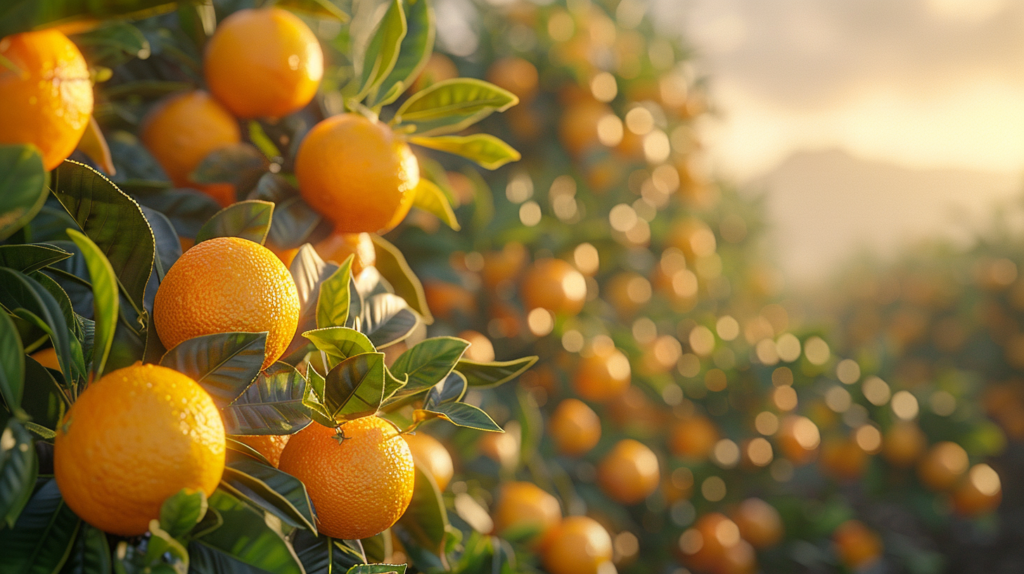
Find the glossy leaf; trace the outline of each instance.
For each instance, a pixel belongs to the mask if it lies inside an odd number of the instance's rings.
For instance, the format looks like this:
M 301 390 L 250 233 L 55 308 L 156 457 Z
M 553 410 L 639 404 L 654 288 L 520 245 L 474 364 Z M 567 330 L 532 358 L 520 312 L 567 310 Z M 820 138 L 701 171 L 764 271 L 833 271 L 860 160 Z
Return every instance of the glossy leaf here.
M 92 372 L 94 379 L 98 379 L 106 373 L 106 363 L 113 341 L 119 315 L 119 300 L 116 276 L 112 267 L 102 252 L 94 242 L 82 233 L 69 229 L 67 233 L 82 252 L 89 270 L 93 294 L 93 319 L 95 327 L 93 339 Z
M 75 540 L 67 560 L 61 570 L 60 574 L 107 574 L 111 572 L 111 553 L 106 534 L 99 530 L 87 524 L 83 524 Z
M 383 399 L 385 403 L 394 396 L 399 391 L 407 385 L 408 381 L 408 376 L 396 377 L 385 365 L 385 383 L 383 391 Z
M 412 95 L 396 112 L 394 121 L 402 125 L 412 126 L 416 135 L 423 136 L 457 132 L 481 120 L 496 111 L 503 111 L 518 103 L 518 98 L 510 92 L 484 81 L 470 78 L 458 78 L 438 82 Z
M 299 194 L 283 176 L 265 172 L 248 198 L 274 202 L 275 206 L 272 221 L 267 239 L 268 243 L 280 249 L 299 248 L 322 221 L 321 216 L 306 203 Z
M 47 266 L 64 260 L 72 256 L 72 254 L 54 245 L 46 244 L 26 244 L 22 245 L 0 245 L 0 267 L 5 267 L 26 273 L 30 273 Z
M 294 477 L 270 466 L 243 459 L 230 462 L 225 468 L 222 481 L 241 495 L 249 498 L 251 494 L 257 495 L 255 501 L 263 508 L 279 515 L 300 527 L 316 532 L 313 507 L 303 483 Z
M 410 138 L 410 142 L 428 148 L 461 156 L 473 161 L 482 167 L 491 170 L 496 169 L 508 163 L 521 159 L 521 155 L 507 143 L 489 134 L 473 134 L 466 136 L 447 136 Z
M 375 251 L 376 262 L 375 267 L 393 288 L 395 294 L 405 300 L 410 307 L 419 314 L 425 323 L 431 324 L 433 319 L 426 302 L 425 293 L 421 283 L 398 248 L 380 236 L 372 235 Z
M 182 254 L 182 246 L 177 230 L 169 218 L 162 213 L 146 206 L 142 206 L 143 212 L 149 223 L 154 234 L 156 253 L 154 265 L 154 275 L 147 286 L 147 308 L 151 310 L 156 289 L 168 271 Z
M 159 522 L 161 528 L 173 537 L 181 537 L 187 533 L 202 520 L 208 510 L 208 502 L 205 493 L 200 490 L 182 489 L 174 495 L 166 499 L 161 506 Z
M 364 53 L 360 70 L 360 89 L 356 99 L 360 99 L 367 94 L 374 94 L 381 84 L 394 68 L 398 60 L 401 43 L 407 32 L 407 25 L 402 0 L 390 0 L 386 12 L 371 37 Z
M 48 429 L 56 429 L 70 405 L 70 399 L 50 371 L 30 357 L 25 357 L 25 380 L 33 382 L 26 386 L 22 398 L 22 408 L 32 419 L 36 423 Z
M 194 540 L 188 545 L 193 570 L 207 574 L 231 574 L 235 573 L 254 574 L 251 569 L 240 569 L 236 563 L 276 574 L 302 574 L 303 570 L 297 558 L 279 531 L 268 526 L 261 516 L 234 496 L 218 489 L 209 499 L 209 507 L 223 518 L 223 526 Z
M 311 245 L 305 244 L 299 250 L 290 267 L 290 272 L 296 285 L 300 304 L 300 315 L 295 337 L 285 353 L 285 357 L 306 345 L 306 341 L 300 334 L 316 329 L 316 310 L 319 299 L 320 285 L 338 269 L 337 265 L 324 262 Z
M 415 195 L 413 206 L 433 214 L 453 230 L 457 231 L 461 229 L 449 200 L 442 190 L 434 183 L 426 179 L 421 179 L 414 191 Z
M 396 565 L 392 564 L 364 564 L 351 567 L 346 574 L 385 574 L 390 573 L 401 574 L 405 574 L 407 568 L 407 564 Z
M 217 213 L 201 228 L 196 237 L 196 243 L 219 237 L 238 237 L 263 245 L 270 228 L 275 204 L 269 202 L 254 200 L 248 200 L 235 203 Z
M 15 574 L 50 574 L 59 570 L 67 560 L 82 522 L 67 506 L 63 500 L 54 480 L 49 480 L 33 494 L 12 528 L 5 530 L 0 538 L 0 572 Z
M 386 105 L 392 103 L 417 78 L 429 59 L 434 46 L 435 32 L 434 11 L 427 0 L 407 0 L 404 2 L 407 30 L 401 42 L 398 57 L 393 69 L 382 82 L 378 90 L 380 97 L 374 104 Z
M 32 494 L 38 471 L 38 461 L 33 437 L 17 419 L 13 418 L 8 421 L 5 429 L 0 434 L 0 531 L 5 524 L 7 528 L 12 528 Z
M 337 541 L 326 536 L 317 536 L 307 530 L 298 530 L 293 534 L 292 541 L 293 547 L 307 574 L 331 574 L 345 572 L 351 567 L 363 562 L 363 557 L 358 555 L 353 550 Z
M 375 414 L 382 403 L 385 383 L 384 366 L 384 355 L 380 353 L 365 353 L 350 357 L 342 361 L 327 374 L 324 393 L 324 405 L 329 415 L 337 422 Z
M 309 412 L 302 402 L 306 387 L 306 382 L 298 371 L 289 365 L 278 362 L 259 374 L 254 382 L 232 403 L 221 410 L 226 434 L 255 435 L 266 435 L 292 434 L 310 424 Z
M 0 145 L 0 242 L 27 224 L 41 209 L 47 197 L 47 188 L 48 174 L 44 167 L 42 157 L 38 149 L 30 145 Z
M 237 398 L 259 374 L 264 359 L 267 333 L 243 333 L 239 332 L 208 335 L 186 340 L 168 351 L 159 363 L 187 375 L 206 389 L 219 407 L 227 406 Z
M 327 354 L 330 360 L 328 366 L 332 368 L 339 362 L 353 356 L 368 353 L 376 352 L 376 349 L 367 336 L 353 329 L 345 327 L 331 327 L 323 329 L 319 329 L 303 333 L 303 336 L 312 341 L 316 348 Z
M 364 308 L 355 328 L 366 335 L 377 349 L 383 348 L 402 341 L 409 336 L 419 323 L 419 318 L 409 309 L 405 300 L 398 296 L 391 294 L 380 294 L 369 298 L 364 304 Z
M 270 462 L 264 456 L 252 447 L 242 442 L 231 436 L 227 436 L 225 440 L 227 451 L 227 459 L 231 460 L 235 453 L 246 456 L 269 466 Z
M 469 342 L 455 337 L 435 337 L 424 340 L 407 350 L 395 360 L 391 367 L 391 371 L 396 377 L 408 376 L 408 382 L 400 392 L 400 397 L 426 391 L 447 378 L 461 358 L 469 346 Z
M 190 180 L 198 184 L 227 183 L 244 189 L 255 184 L 268 167 L 267 158 L 254 146 L 244 142 L 229 145 L 216 149 L 205 157 L 190 175 Z
M 157 192 L 140 193 L 133 190 L 134 196 L 140 204 L 160 212 L 166 216 L 172 223 L 177 233 L 184 237 L 195 238 L 202 226 L 221 210 L 220 205 L 210 196 L 194 190 L 182 189 L 172 190 L 168 189 Z
M 0 396 L 11 412 L 17 412 L 21 407 L 21 403 L 25 378 L 25 357 L 23 345 L 13 322 L 6 312 L 0 311 Z M 3 508 L 0 508 L 0 519 L 3 515 Z
M 343 23 L 349 21 L 349 16 L 329 0 L 279 0 L 275 3 L 283 8 L 298 12 L 303 12 L 317 17 L 332 18 Z
M 447 514 L 438 486 L 431 476 L 417 468 L 415 472 L 415 478 L 413 496 L 408 508 L 400 519 L 398 524 L 409 533 L 414 541 L 445 561 L 444 554 L 445 543 L 447 536 L 448 521 Z
M 462 399 L 465 394 L 468 387 L 464 376 L 453 370 L 444 380 L 433 387 L 428 392 L 424 400 L 423 408 L 427 410 L 435 410 L 437 406 L 449 403 L 453 403 Z
M 316 310 L 316 322 L 318 330 L 330 327 L 344 326 L 348 319 L 351 300 L 350 293 L 351 274 L 354 255 L 350 255 L 332 275 L 320 285 L 320 290 Z
M 517 377 L 534 365 L 539 358 L 535 356 L 531 356 L 509 361 L 493 362 L 481 362 L 466 360 L 460 360 L 455 369 L 465 376 L 470 387 L 483 388 L 490 388 L 499 386 Z
M 15 315 L 32 323 L 47 332 L 55 347 L 62 372 L 70 374 L 81 374 L 84 370 L 80 347 L 76 356 L 73 352 L 71 338 L 61 307 L 55 298 L 42 285 L 23 274 L 0 267 L 0 304 L 14 311 Z
M 457 426 L 491 432 L 504 432 L 502 428 L 494 422 L 486 412 L 473 405 L 455 402 L 436 405 L 415 411 L 413 420 L 420 421 L 429 420 L 433 418 L 441 418 Z

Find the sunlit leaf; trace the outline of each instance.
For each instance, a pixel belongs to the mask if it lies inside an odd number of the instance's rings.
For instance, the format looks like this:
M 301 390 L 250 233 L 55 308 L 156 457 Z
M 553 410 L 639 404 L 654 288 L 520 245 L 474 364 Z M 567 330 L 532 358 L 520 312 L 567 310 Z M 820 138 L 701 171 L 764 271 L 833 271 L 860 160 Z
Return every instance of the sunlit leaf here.
M 72 254 L 54 245 L 44 244 L 24 244 L 20 245 L 0 245 L 0 267 L 7 267 L 25 273 L 29 273 L 47 266 L 64 260 L 72 256 Z
M 434 13 L 428 0 L 406 0 L 405 11 L 407 30 L 402 40 L 398 53 L 398 58 L 392 70 L 381 83 L 378 89 L 379 99 L 370 105 L 386 105 L 392 102 L 414 81 L 428 61 L 433 48 L 435 36 Z
M 350 357 L 341 362 L 327 374 L 324 395 L 324 405 L 329 415 L 339 422 L 375 414 L 382 403 L 385 383 L 384 367 L 384 355 L 380 353 L 365 353 Z
M 364 302 L 362 313 L 355 325 L 356 329 L 365 334 L 377 349 L 383 348 L 401 341 L 410 335 L 419 323 L 419 318 L 409 309 L 404 299 L 392 294 L 377 294 Z
M 514 161 L 521 159 L 521 155 L 507 143 L 489 134 L 474 134 L 466 136 L 410 137 L 410 142 L 428 148 L 461 156 L 473 161 L 482 167 L 492 170 Z
M 266 370 L 260 373 L 252 384 L 232 403 L 221 410 L 226 433 L 244 435 L 291 434 L 307 426 L 310 421 L 308 410 L 303 404 L 303 398 L 306 388 L 306 382 L 295 368 L 283 363 L 275 363 Z
M 196 243 L 219 237 L 238 237 L 263 245 L 270 228 L 275 204 L 269 202 L 254 200 L 248 200 L 235 203 L 219 212 L 202 227 L 196 237 Z
M 490 417 L 486 412 L 472 405 L 457 402 L 453 403 L 446 403 L 433 406 L 429 409 L 421 409 L 414 412 L 414 421 L 423 421 L 435 418 L 441 418 L 457 426 L 491 432 L 505 432 Z
M 200 490 L 182 489 L 174 495 L 166 499 L 161 506 L 159 519 L 160 527 L 173 537 L 180 537 L 187 533 L 202 520 L 206 513 L 208 506 L 207 498 L 204 492 Z
M 442 190 L 432 182 L 426 179 L 421 179 L 414 191 L 415 195 L 413 205 L 436 216 L 453 230 L 457 231 L 461 229 L 449 200 Z
M 38 149 L 31 145 L 0 145 L 0 240 L 4 240 L 21 228 L 37 214 L 42 207 L 47 197 L 47 188 L 48 174 L 44 167 L 41 154 Z
M 433 319 L 426 302 L 425 293 L 421 283 L 398 248 L 380 236 L 372 235 L 375 251 L 376 262 L 375 267 L 394 289 L 395 294 L 404 299 L 411 308 L 418 313 L 426 324 L 431 324 Z
M 360 87 L 356 100 L 360 99 L 367 94 L 374 94 L 385 79 L 393 70 L 398 60 L 401 43 L 407 32 L 407 25 L 402 0 L 390 0 L 387 10 L 374 33 L 371 37 L 364 54 L 360 71 Z
M 350 293 L 351 273 L 354 255 L 350 255 L 341 265 L 337 271 L 321 284 L 316 310 L 317 318 L 316 322 L 319 330 L 329 327 L 344 326 L 348 319 L 351 300 Z
M 239 570 L 237 563 L 276 574 L 302 574 L 303 570 L 297 558 L 279 531 L 269 527 L 263 517 L 235 497 L 219 489 L 209 498 L 209 507 L 223 518 L 223 526 L 191 541 L 188 547 L 192 570 L 206 574 L 230 574 L 239 573 L 252 574 L 251 569 Z
M 264 360 L 267 332 L 255 333 L 238 332 L 207 335 L 187 340 L 170 349 L 160 362 L 162 366 L 168 367 L 187 375 L 206 389 L 219 407 L 227 406 L 237 398 L 258 375 Z
M 466 377 L 469 386 L 480 388 L 490 388 L 498 386 L 517 377 L 534 365 L 539 358 L 535 356 L 531 356 L 509 361 L 491 362 L 480 362 L 468 360 L 460 360 L 455 369 Z
M 235 491 L 237 495 L 250 498 L 262 508 L 272 512 L 300 527 L 316 532 L 313 507 L 303 483 L 296 478 L 273 467 L 248 460 L 241 459 L 230 462 L 225 468 L 223 483 Z
M 0 528 L 4 525 L 9 529 L 13 527 L 21 512 L 29 500 L 35 483 L 38 470 L 38 461 L 32 436 L 17 419 L 11 418 L 0 435 Z
M 400 392 L 399 397 L 426 391 L 447 378 L 461 358 L 469 346 L 469 342 L 455 337 L 433 337 L 420 342 L 407 350 L 395 360 L 390 369 L 397 377 L 408 376 L 408 382 Z
M 77 231 L 70 229 L 66 232 L 80 249 L 88 267 L 93 291 L 93 314 L 94 328 L 92 362 L 92 372 L 94 379 L 98 379 L 106 373 L 106 363 L 113 342 L 119 314 L 119 301 L 116 275 L 110 263 L 96 244 L 85 235 Z

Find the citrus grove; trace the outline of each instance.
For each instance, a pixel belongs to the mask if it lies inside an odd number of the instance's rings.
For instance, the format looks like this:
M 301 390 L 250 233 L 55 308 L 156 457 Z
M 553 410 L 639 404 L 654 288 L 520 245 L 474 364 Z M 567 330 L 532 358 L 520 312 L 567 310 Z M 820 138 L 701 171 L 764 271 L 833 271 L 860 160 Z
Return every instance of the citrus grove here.
M 679 40 L 662 35 L 636 1 L 468 4 L 463 36 L 436 38 L 434 7 L 426 0 L 130 1 L 114 3 L 19 2 L 0 8 L 0 543 L 0 572 L 106 574 L 544 572 L 549 574 L 995 571 L 1014 546 L 1001 486 L 1020 472 L 1012 449 L 1023 439 L 1022 345 L 1012 316 L 1021 308 L 1012 236 L 988 240 L 947 268 L 925 257 L 893 270 L 860 270 L 816 306 L 786 300 L 762 243 L 761 205 L 716 182 L 707 169 L 699 127 L 712 108 Z

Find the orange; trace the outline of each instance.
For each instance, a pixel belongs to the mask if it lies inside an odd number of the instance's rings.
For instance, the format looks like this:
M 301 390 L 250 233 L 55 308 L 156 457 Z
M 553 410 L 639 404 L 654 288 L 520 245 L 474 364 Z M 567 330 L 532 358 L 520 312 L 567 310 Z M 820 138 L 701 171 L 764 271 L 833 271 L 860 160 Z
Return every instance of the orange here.
M 287 443 L 291 435 L 252 435 L 248 436 L 234 436 L 235 439 L 251 447 L 258 452 L 272 464 L 275 468 L 279 466 L 279 462 L 281 454 Z
M 562 519 L 561 508 L 556 498 L 532 483 L 524 482 L 509 482 L 502 485 L 493 514 L 495 533 L 500 534 L 513 530 L 524 529 L 536 529 L 536 534 L 530 538 L 532 542 L 540 541 L 554 529 Z
M 495 61 L 487 71 L 486 80 L 514 94 L 523 103 L 529 102 L 537 94 L 539 75 L 537 69 L 533 64 L 519 57 L 508 57 Z
M 839 526 L 833 534 L 833 542 L 840 560 L 849 568 L 858 569 L 875 562 L 882 555 L 883 545 L 880 537 L 861 522 L 856 520 L 848 520 Z
M 290 268 L 291 263 L 293 262 L 296 255 L 298 254 L 299 248 L 281 249 L 276 248 L 272 245 L 268 244 L 266 246 L 285 266 Z
M 718 430 L 714 423 L 709 419 L 700 415 L 693 415 L 677 422 L 672 428 L 669 440 L 669 450 L 676 456 L 699 461 L 707 458 L 720 438 Z
M 927 438 L 915 422 L 901 421 L 893 425 L 884 436 L 882 455 L 888 462 L 894 466 L 905 468 L 912 466 L 919 458 L 927 446 Z
M 802 416 L 790 415 L 781 420 L 780 428 L 776 437 L 777 443 L 782 453 L 793 463 L 799 465 L 808 463 L 816 457 L 820 443 L 820 433 L 818 427 L 809 419 Z
M 51 369 L 61 371 L 57 357 L 56 350 L 52 347 L 35 352 L 30 356 L 44 367 Z
M 988 464 L 978 464 L 971 468 L 966 479 L 954 490 L 952 498 L 954 509 L 961 515 L 971 517 L 995 510 L 999 505 L 1002 499 L 1001 482 L 998 474 Z
M 277 118 L 301 109 L 311 101 L 317 90 L 324 72 L 323 53 L 315 35 L 301 19 L 286 10 L 271 7 L 263 9 L 246 9 L 233 13 L 221 22 L 207 44 L 204 57 L 204 75 L 210 90 L 218 100 L 236 116 L 242 118 L 268 117 Z
M 0 56 L 10 62 L 18 71 L 0 64 L 0 144 L 32 144 L 41 151 L 45 170 L 53 170 L 73 152 L 86 130 L 93 110 L 93 94 L 89 71 L 81 52 L 63 33 L 53 29 L 12 35 L 0 39 Z
M 385 232 L 395 227 L 407 214 L 412 204 L 420 177 L 418 163 L 409 146 L 395 135 L 388 126 L 357 114 L 347 113 L 325 119 L 311 129 L 300 146 L 295 163 L 295 172 L 303 199 L 327 219 L 333 222 L 337 233 Z
M 412 457 L 421 470 L 432 477 L 440 490 L 444 490 L 449 483 L 454 473 L 452 457 L 448 451 L 438 440 L 421 431 L 416 434 L 406 434 L 402 435 L 409 447 Z
M 617 274 L 610 279 L 605 290 L 604 298 L 622 317 L 627 318 L 631 317 L 649 301 L 651 296 L 651 285 L 645 278 L 634 272 L 626 271 Z
M 514 280 L 525 266 L 527 262 L 529 254 L 523 244 L 516 242 L 509 242 L 499 251 L 491 251 L 483 254 L 484 262 L 481 277 L 485 286 L 492 289 L 505 282 Z
M 587 296 L 587 285 L 585 277 L 570 264 L 560 259 L 541 259 L 532 264 L 522 280 L 521 295 L 527 310 L 543 308 L 557 314 L 576 315 L 582 310 Z
M 587 453 L 599 442 L 601 434 L 601 423 L 596 413 L 580 400 L 570 398 L 562 401 L 556 408 L 549 422 L 549 431 L 559 453 L 570 456 L 580 456 Z
M 590 99 L 585 99 L 564 109 L 560 118 L 558 127 L 560 139 L 567 150 L 574 155 L 578 155 L 599 144 L 598 124 L 605 117 L 613 114 L 612 110 L 606 105 Z
M 840 480 L 853 480 L 862 476 L 866 468 L 869 459 L 868 455 L 857 443 L 854 436 L 842 438 L 831 438 L 824 441 L 821 446 L 821 453 L 820 464 L 825 474 Z
M 458 334 L 458 337 L 467 341 L 471 344 L 466 350 L 464 357 L 466 359 L 479 362 L 491 362 L 495 360 L 495 353 L 493 345 L 489 339 L 481 333 L 471 330 L 466 330 Z
M 483 455 L 495 461 L 504 469 L 513 469 L 516 465 L 519 459 L 520 451 L 520 446 L 515 436 L 510 433 L 493 433 L 489 432 L 483 434 L 478 441 L 478 448 Z
M 717 565 L 716 574 L 754 574 L 757 570 L 756 553 L 753 546 L 746 541 L 741 539 L 736 545 L 731 548 L 721 559 Z
M 368 416 L 344 423 L 337 430 L 315 423 L 291 437 L 281 456 L 280 469 L 303 481 L 316 510 L 319 532 L 331 537 L 346 539 L 361 539 L 373 536 L 392 526 L 403 514 L 411 501 L 415 476 L 414 461 L 408 445 L 391 423 L 376 416 Z
M 54 472 L 63 498 L 75 513 L 97 529 L 123 536 L 133 536 L 146 533 L 150 520 L 158 518 L 164 500 L 185 488 L 202 491 L 211 496 L 220 481 L 225 461 L 225 435 L 219 411 L 206 391 L 190 378 L 171 369 L 155 365 L 137 364 L 110 372 L 87 387 L 68 411 L 58 428 L 54 446 Z
M 953 488 L 968 469 L 969 459 L 965 450 L 958 444 L 946 441 L 935 444 L 927 453 L 918 465 L 918 475 L 921 481 L 925 486 L 934 491 L 945 491 Z
M 781 540 L 784 533 L 784 529 L 779 512 L 770 504 L 759 498 L 748 498 L 739 504 L 730 515 L 738 527 L 742 538 L 758 549 L 763 549 L 773 547 Z
M 367 233 L 349 234 L 335 232 L 315 244 L 314 247 L 320 257 L 326 261 L 340 265 L 350 256 L 354 255 L 352 266 L 352 276 L 358 276 L 365 268 L 374 266 L 376 262 L 376 252 L 371 236 Z
M 233 203 L 235 198 L 234 186 L 227 184 L 214 184 L 198 186 L 191 181 L 191 175 L 205 157 L 215 150 L 240 142 L 241 136 L 237 120 L 205 91 L 191 91 L 170 96 L 155 106 L 144 119 L 141 134 L 142 142 L 162 167 L 176 187 L 196 188 L 214 198 L 224 207 Z
M 413 84 L 412 92 L 417 92 L 433 84 L 446 80 L 453 79 L 458 77 L 458 69 L 451 59 L 444 55 L 436 52 L 431 54 L 428 60 Z
M 606 569 L 605 564 L 612 561 L 612 541 L 607 531 L 597 521 L 585 516 L 573 516 L 565 519 L 549 535 L 549 539 L 543 550 L 542 561 L 545 569 L 551 574 L 595 574 Z
M 603 492 L 611 499 L 622 504 L 635 504 L 645 499 L 658 488 L 660 481 L 660 472 L 657 456 L 648 447 L 633 439 L 624 439 L 616 444 L 610 452 L 603 458 L 598 467 L 598 482 Z
M 474 316 L 477 312 L 476 299 L 472 292 L 457 284 L 434 280 L 426 280 L 423 285 L 427 304 L 432 314 L 442 318 L 453 318 L 458 314 L 468 317 Z
M 184 253 L 168 271 L 156 294 L 153 311 L 157 333 L 165 347 L 169 349 L 188 339 L 209 334 L 232 332 L 268 332 L 263 369 L 279 358 L 293 338 L 297 326 L 300 306 L 296 287 L 288 270 L 271 251 L 255 242 L 233 237 L 221 237 L 199 243 Z
M 695 570 L 706 572 L 718 572 L 725 560 L 727 555 L 733 552 L 742 542 L 738 526 L 731 520 L 721 513 L 709 513 L 700 517 L 694 525 L 680 536 L 678 546 L 686 565 Z
M 629 360 L 622 352 L 612 346 L 601 346 L 582 356 L 572 381 L 573 387 L 577 395 L 586 400 L 596 402 L 606 402 L 622 395 L 630 385 L 631 379 L 631 372 Z

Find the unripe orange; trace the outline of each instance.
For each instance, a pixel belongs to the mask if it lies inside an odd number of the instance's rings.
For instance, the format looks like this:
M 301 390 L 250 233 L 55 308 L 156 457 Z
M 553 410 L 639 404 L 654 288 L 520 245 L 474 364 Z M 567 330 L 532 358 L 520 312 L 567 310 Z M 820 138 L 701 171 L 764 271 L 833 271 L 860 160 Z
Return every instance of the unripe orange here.
M 660 480 L 660 471 L 657 456 L 648 447 L 637 441 L 630 439 L 624 439 L 618 443 L 602 460 L 598 468 L 598 482 L 603 492 L 611 499 L 622 504 L 633 504 L 638 503 L 657 490 Z

